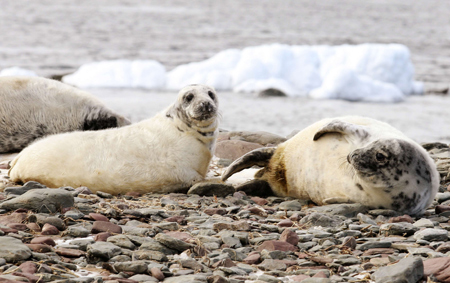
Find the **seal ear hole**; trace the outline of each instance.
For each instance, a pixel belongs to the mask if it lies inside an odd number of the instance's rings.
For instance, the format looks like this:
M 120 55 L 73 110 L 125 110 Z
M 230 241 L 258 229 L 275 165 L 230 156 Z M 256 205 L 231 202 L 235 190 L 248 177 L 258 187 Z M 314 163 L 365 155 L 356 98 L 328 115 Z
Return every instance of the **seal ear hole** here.
M 193 100 L 194 96 L 192 93 L 189 93 L 189 94 L 185 96 L 185 101 L 187 102 L 191 102 Z
M 215 99 L 215 95 L 212 91 L 208 91 L 208 94 L 210 98 L 214 100 Z

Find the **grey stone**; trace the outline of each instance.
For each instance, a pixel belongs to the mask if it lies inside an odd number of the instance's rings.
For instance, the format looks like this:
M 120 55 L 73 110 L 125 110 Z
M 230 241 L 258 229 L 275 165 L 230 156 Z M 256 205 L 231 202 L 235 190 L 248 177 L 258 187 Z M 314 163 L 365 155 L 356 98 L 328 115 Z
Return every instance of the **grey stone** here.
M 359 213 L 366 213 L 368 210 L 368 208 L 360 204 L 334 204 L 321 206 L 317 206 L 310 209 L 309 210 L 311 211 L 328 214 L 333 215 L 341 215 L 347 217 L 353 217 L 357 215 Z
M 79 247 L 77 248 L 83 251 L 85 251 L 87 250 L 87 246 L 96 242 L 92 239 L 75 239 L 70 242 L 73 245 L 75 245 Z
M 129 250 L 134 250 L 136 247 L 128 237 L 124 235 L 115 235 L 107 238 L 107 242 L 110 242 L 122 248 L 131 249 Z
M 381 241 L 370 241 L 363 244 L 355 246 L 357 250 L 366 250 L 376 248 L 390 248 L 392 244 L 391 242 Z
M 105 192 L 99 191 L 98 192 L 97 190 L 96 195 L 102 198 L 111 199 L 113 198 L 113 195 Z
M 133 280 L 139 282 L 158 282 L 160 281 L 150 275 L 139 274 L 132 276 L 127 279 Z
M 377 225 L 377 223 L 369 216 L 362 213 L 358 213 L 357 216 L 358 220 L 359 218 L 360 223 L 364 224 Z
M 35 189 L 40 189 L 47 188 L 46 186 L 34 181 L 28 181 L 30 182 L 26 182 L 23 186 L 19 187 L 8 187 L 4 189 L 4 192 L 9 194 L 20 195 L 24 194 L 25 193 L 30 190 Z
M 50 216 L 47 214 L 33 214 L 28 217 L 29 222 L 33 222 L 38 224 L 42 226 L 47 223 L 52 225 L 56 227 L 58 230 L 62 231 L 66 229 L 66 226 L 63 220 L 55 216 Z
M 148 250 L 157 251 L 167 255 L 177 254 L 178 253 L 176 250 L 167 247 L 156 240 L 151 238 L 149 238 L 148 241 L 144 242 L 140 247 L 139 249 L 142 250 Z
M 414 234 L 414 239 L 418 240 L 433 241 L 447 241 L 448 239 L 448 231 L 440 229 L 426 228 L 426 229 L 418 231 Z
M 302 218 L 300 221 L 301 224 L 309 224 L 312 226 L 333 227 L 338 226 L 343 222 L 339 218 L 335 216 L 331 216 L 321 213 L 314 212 Z
M 422 218 L 413 223 L 413 225 L 419 228 L 434 228 L 434 225 L 432 221 L 428 219 L 424 218 Z
M 268 132 L 262 131 L 232 131 L 228 132 L 223 132 L 219 134 L 218 140 L 228 140 L 226 139 L 235 140 L 242 140 L 247 142 L 256 143 L 266 146 L 271 146 L 276 145 L 285 141 L 286 141 L 286 138 Z
M 420 229 L 412 224 L 405 222 L 400 222 L 398 223 L 389 223 L 383 224 L 380 226 L 380 230 L 383 234 L 392 235 L 404 235 L 408 236 L 413 234 L 419 230 Z
M 72 209 L 68 211 L 64 214 L 65 219 L 66 218 L 70 218 L 68 219 L 76 220 L 80 219 L 84 217 L 84 214 L 79 211 L 75 209 Z
M 12 237 L 6 236 L 2 236 L 4 237 L 0 237 L 0 258 L 6 259 L 6 262 L 15 262 L 19 261 L 26 260 L 31 257 L 32 251 L 24 244 L 23 244 L 21 240 Z
M 401 260 L 396 264 L 383 267 L 380 268 L 371 275 L 372 279 L 377 283 L 401 283 L 418 282 L 423 276 L 424 272 L 424 268 L 422 260 L 420 257 L 408 257 Z
M 278 210 L 297 211 L 301 211 L 303 205 L 308 204 L 305 202 L 303 202 L 299 200 L 293 200 L 289 201 L 285 201 L 281 203 L 277 206 Z
M 193 245 L 180 240 L 163 233 L 158 233 L 155 237 L 156 240 L 163 245 L 170 248 L 178 251 L 181 252 L 191 248 L 194 247 Z
M 78 226 L 74 227 L 73 226 L 69 226 L 65 231 L 64 234 L 73 237 L 86 237 L 90 234 L 90 230 L 87 229 L 83 227 Z
M 180 263 L 182 267 L 191 269 L 195 271 L 206 271 L 208 268 L 202 264 L 201 264 L 194 259 L 190 258 L 191 259 L 184 259 L 180 260 Z
M 147 271 L 148 264 L 144 261 L 130 261 L 126 262 L 117 262 L 113 265 L 115 269 L 119 272 L 131 272 L 139 274 L 144 273 L 148 272 Z
M 225 245 L 231 248 L 237 248 L 242 247 L 241 241 L 237 238 L 228 236 L 224 236 L 223 238 L 222 236 L 222 240 Z
M 303 283 L 332 283 L 333 281 L 331 279 L 327 278 L 316 278 L 310 277 L 312 278 L 307 278 L 301 281 Z
M 162 222 L 164 223 L 160 223 L 153 226 L 162 230 L 164 230 L 175 231 L 179 229 L 179 227 L 178 223 L 174 222 Z
M 232 185 L 216 183 L 202 182 L 198 183 L 197 183 L 191 187 L 187 193 L 189 195 L 196 194 L 202 196 L 211 196 L 224 197 L 228 195 L 232 194 L 236 191 Z
M 107 242 L 97 242 L 95 243 L 87 246 L 87 257 L 92 260 L 94 260 L 98 258 L 102 260 L 107 261 L 111 258 L 117 255 L 121 254 L 122 250 L 121 248 L 111 243 Z
M 71 193 L 63 189 L 34 189 L 27 192 L 22 195 L 10 200 L 5 201 L 2 203 L 0 203 L 0 208 L 10 210 L 15 210 L 21 208 L 23 208 L 35 211 L 47 213 L 54 213 L 64 208 L 73 207 L 74 203 L 74 198 Z
M 164 279 L 163 283 L 181 283 L 179 282 L 188 283 L 206 283 L 207 281 L 207 275 L 197 274 L 193 275 L 191 275 L 177 276 L 171 277 Z
M 151 250 L 147 250 L 143 249 L 145 250 L 140 250 L 134 251 L 132 255 L 135 260 L 152 260 L 160 262 L 164 262 L 168 261 L 167 255 L 159 251 Z

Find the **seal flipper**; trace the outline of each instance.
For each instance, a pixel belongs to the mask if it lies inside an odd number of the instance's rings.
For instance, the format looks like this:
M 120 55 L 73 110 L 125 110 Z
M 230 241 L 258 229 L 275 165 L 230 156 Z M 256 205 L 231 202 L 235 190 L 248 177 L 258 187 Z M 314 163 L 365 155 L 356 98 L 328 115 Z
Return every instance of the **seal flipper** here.
M 323 136 L 328 133 L 339 133 L 345 135 L 351 135 L 357 137 L 362 141 L 368 138 L 370 134 L 363 126 L 349 123 L 336 119 L 324 126 L 314 135 L 313 140 L 315 141 L 319 139 Z
M 222 180 L 225 181 L 235 173 L 242 171 L 244 169 L 249 168 L 255 165 L 263 167 L 268 164 L 276 149 L 277 148 L 271 147 L 267 147 L 265 148 L 259 148 L 249 152 L 241 157 L 235 160 L 227 169 L 222 176 Z

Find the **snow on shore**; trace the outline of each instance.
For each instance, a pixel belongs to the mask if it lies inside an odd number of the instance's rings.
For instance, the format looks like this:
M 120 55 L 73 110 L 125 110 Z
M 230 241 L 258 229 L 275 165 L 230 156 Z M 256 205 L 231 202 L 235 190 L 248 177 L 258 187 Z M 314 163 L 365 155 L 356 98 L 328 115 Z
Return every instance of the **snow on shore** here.
M 96 62 L 83 65 L 73 74 L 63 77 L 64 82 L 84 88 L 97 87 L 117 87 L 178 90 L 188 84 L 202 83 L 210 85 L 219 90 L 231 90 L 235 92 L 258 92 L 269 89 L 277 89 L 289 96 L 311 97 L 317 99 L 343 99 L 353 101 L 384 102 L 393 102 L 402 101 L 407 95 L 423 93 L 423 84 L 413 80 L 414 70 L 407 47 L 399 44 L 372 44 L 329 46 L 294 46 L 278 44 L 271 44 L 237 49 L 225 50 L 204 61 L 181 65 L 166 73 L 164 66 L 154 60 L 138 61 L 120 60 Z

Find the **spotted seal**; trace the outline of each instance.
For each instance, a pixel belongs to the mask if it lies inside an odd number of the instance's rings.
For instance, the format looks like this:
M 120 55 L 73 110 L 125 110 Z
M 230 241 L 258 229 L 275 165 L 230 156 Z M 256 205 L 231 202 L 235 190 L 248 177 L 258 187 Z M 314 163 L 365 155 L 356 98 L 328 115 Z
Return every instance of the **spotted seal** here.
M 420 214 L 430 205 L 439 187 L 439 176 L 435 164 L 426 151 L 418 144 L 390 125 L 373 119 L 355 116 L 348 116 L 332 119 L 324 119 L 309 126 L 276 148 L 263 148 L 252 151 L 233 162 L 222 175 L 222 179 L 226 180 L 235 173 L 254 165 L 265 167 L 256 173 L 255 179 L 244 185 L 243 189 L 257 185 L 261 187 L 268 186 L 277 196 L 288 196 L 303 199 L 309 199 L 319 205 L 343 202 L 355 202 L 374 208 L 392 209 L 403 213 Z
M 47 135 L 78 130 L 96 130 L 114 127 L 118 127 L 130 124 L 129 120 L 109 109 L 101 102 L 92 95 L 76 88 L 54 80 L 38 77 L 0 77 L 0 153 L 18 152 L 33 141 Z
M 93 191 L 101 191 L 113 194 L 124 194 L 130 191 L 143 193 L 152 192 L 166 193 L 182 190 L 203 179 L 207 172 L 218 133 L 218 98 L 214 89 L 204 85 L 192 85 L 181 89 L 176 102 L 163 111 L 151 118 L 125 127 L 97 131 L 75 132 L 53 135 L 40 140 L 26 148 L 12 161 L 9 175 L 12 181 L 23 183 L 31 180 L 39 182 L 50 187 L 72 186 L 73 187 L 86 186 Z

